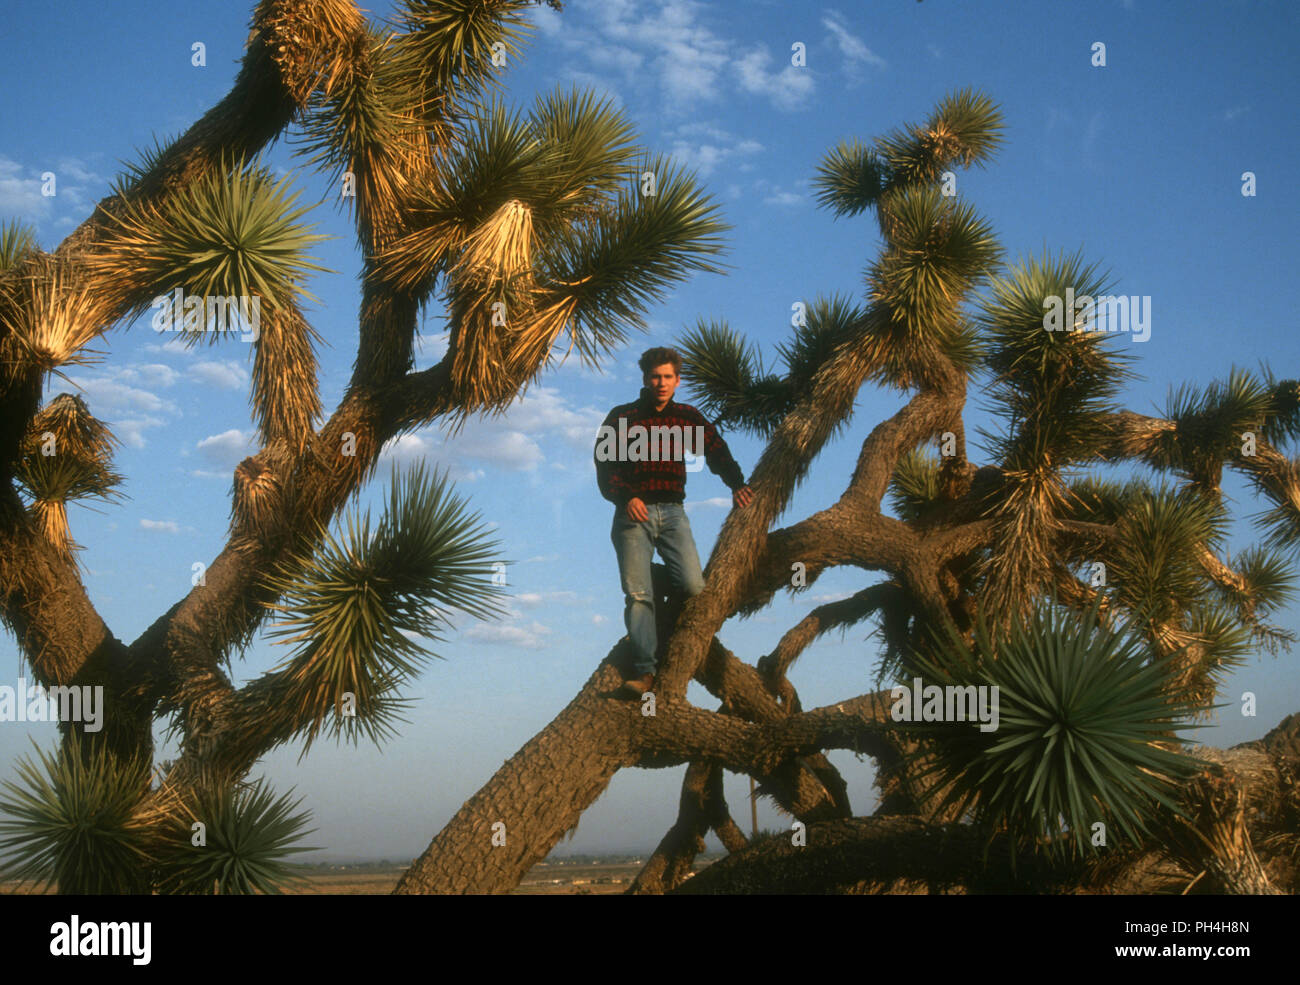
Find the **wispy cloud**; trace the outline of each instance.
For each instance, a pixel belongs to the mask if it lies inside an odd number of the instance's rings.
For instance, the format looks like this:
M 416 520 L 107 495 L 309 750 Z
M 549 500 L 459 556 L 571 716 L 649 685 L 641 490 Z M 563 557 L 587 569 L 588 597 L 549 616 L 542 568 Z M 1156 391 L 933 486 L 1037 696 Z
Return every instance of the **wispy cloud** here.
M 475 625 L 465 630 L 463 635 L 466 640 L 481 644 L 500 644 L 526 649 L 539 649 L 543 648 L 552 632 L 550 628 L 534 620 L 526 624 L 499 624 Z
M 794 110 L 804 105 L 815 88 L 814 77 L 808 67 L 797 67 L 787 62 L 778 70 L 773 67 L 773 58 L 766 45 L 759 45 L 737 59 L 735 65 L 740 86 L 744 91 L 768 98 L 776 108 L 783 110 Z
M 699 501 L 689 501 L 684 503 L 684 507 L 687 512 L 694 512 L 700 510 L 723 509 L 730 509 L 733 504 L 731 497 L 713 497 Z
M 69 375 L 68 382 L 83 398 L 92 414 L 106 422 L 114 434 L 126 447 L 141 448 L 146 446 L 146 432 L 163 426 L 180 414 L 175 404 L 137 383 L 166 387 L 174 381 L 174 376 L 164 367 L 153 364 L 135 364 L 114 370 L 80 371 Z
M 697 122 L 681 126 L 670 132 L 671 140 L 670 153 L 675 160 L 703 177 L 711 174 L 720 167 L 725 166 L 729 169 L 742 170 L 746 167 L 746 161 L 761 153 L 764 149 L 761 143 L 751 138 L 738 137 L 725 130 L 708 124 Z
M 586 601 L 574 591 L 551 591 L 549 592 L 539 592 L 519 593 L 512 596 L 511 601 L 524 608 L 537 608 L 546 604 L 560 604 L 575 605 Z
M 41 194 L 39 174 L 6 157 L 0 156 L 0 214 L 16 217 L 30 222 L 45 218 L 52 211 L 52 200 Z
M 232 429 L 210 436 L 199 441 L 195 447 L 206 460 L 215 465 L 232 469 L 245 458 L 256 453 L 251 434 L 237 429 Z
M 95 204 L 108 190 L 108 181 L 83 160 L 76 157 L 61 157 L 49 162 L 25 164 L 0 155 L 0 214 L 15 217 L 38 225 L 53 217 L 56 210 L 75 214 L 75 221 L 80 222 Z M 72 215 L 64 215 L 56 225 L 72 225 Z M 47 175 L 53 175 L 53 181 L 47 181 Z M 45 194 L 47 188 L 52 191 L 53 195 Z
M 247 370 L 234 360 L 205 360 L 188 367 L 188 375 L 199 382 L 225 389 L 243 389 L 248 385 L 249 377 Z
M 537 386 L 499 417 L 470 419 L 455 435 L 443 428 L 431 427 L 388 442 L 381 454 L 381 461 L 403 462 L 425 460 L 447 469 L 454 480 L 474 481 L 483 477 L 485 467 L 517 472 L 533 472 L 554 456 L 562 456 L 575 465 L 588 459 L 603 412 L 591 407 L 573 408 L 555 388 Z
M 182 531 L 177 521 L 167 520 L 162 521 L 143 518 L 139 522 L 140 528 L 145 530 L 163 532 L 174 534 L 178 534 Z
M 822 23 L 829 33 L 831 42 L 841 53 L 847 66 L 868 65 L 883 69 L 887 67 L 887 62 L 871 50 L 860 37 L 852 33 L 845 25 L 845 16 L 837 10 L 829 9 L 822 19 Z
M 574 0 L 561 18 L 535 13 L 534 18 L 544 36 L 562 45 L 574 60 L 581 60 L 582 69 L 572 68 L 567 74 L 601 82 L 607 91 L 618 93 L 621 89 L 649 100 L 671 115 L 697 111 L 702 104 L 717 104 L 737 90 L 765 95 L 781 109 L 798 107 L 815 86 L 807 68 L 775 67 L 767 48 L 752 49 L 737 62 L 735 54 L 744 44 L 715 30 L 706 20 L 718 17 L 715 6 L 687 0 Z

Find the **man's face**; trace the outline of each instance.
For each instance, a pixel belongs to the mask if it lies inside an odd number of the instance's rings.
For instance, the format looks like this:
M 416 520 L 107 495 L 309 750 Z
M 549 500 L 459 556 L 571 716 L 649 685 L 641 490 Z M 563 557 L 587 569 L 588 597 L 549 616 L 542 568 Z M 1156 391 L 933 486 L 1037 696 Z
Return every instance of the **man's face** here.
M 671 399 L 679 382 L 679 377 L 671 362 L 653 368 L 645 374 L 644 383 L 651 391 L 657 406 L 663 406 Z

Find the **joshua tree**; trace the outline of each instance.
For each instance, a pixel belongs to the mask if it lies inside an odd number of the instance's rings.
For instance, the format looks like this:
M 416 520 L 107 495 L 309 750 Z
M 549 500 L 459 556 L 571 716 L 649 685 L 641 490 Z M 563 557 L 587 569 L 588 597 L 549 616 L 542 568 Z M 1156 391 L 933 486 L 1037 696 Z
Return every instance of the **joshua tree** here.
M 688 764 L 678 817 L 637 879 L 633 891 L 656 892 L 681 886 L 712 829 L 731 854 L 682 887 L 691 891 L 1184 890 L 1255 893 L 1294 889 L 1298 819 L 1294 777 L 1300 716 L 1291 716 L 1265 739 L 1230 751 L 1184 749 L 1178 727 L 1208 712 L 1222 674 L 1252 648 L 1291 642 L 1266 616 L 1290 594 L 1290 551 L 1300 535 L 1300 470 L 1281 450 L 1300 433 L 1300 385 L 1234 370 L 1225 381 L 1175 393 L 1163 418 L 1136 415 L 1116 403 L 1127 369 L 1086 307 L 1056 327 L 1049 314 L 1068 297 L 1106 298 L 1104 279 L 1077 257 L 1040 257 L 1004 270 L 990 229 L 970 205 L 944 193 L 949 170 L 988 162 L 1000 140 L 1000 113 L 986 97 L 966 91 L 944 99 L 925 123 L 829 152 L 817 178 L 820 203 L 843 217 L 874 210 L 885 245 L 868 272 L 864 304 L 837 296 L 817 301 L 780 351 L 781 372 L 765 371 L 760 352 L 724 324 L 701 324 L 681 341 L 695 398 L 715 418 L 768 440 L 751 481 L 755 502 L 727 517 L 706 570 L 706 589 L 682 608 L 660 666 L 652 710 L 611 701 L 622 641 L 558 717 L 518 752 L 462 808 L 403 877 L 398 892 L 506 890 L 572 826 L 620 768 Z M 888 688 L 804 712 L 787 672 L 818 634 L 874 619 L 883 644 L 882 681 L 999 691 L 1001 718 L 992 732 L 968 721 L 904 722 L 903 692 Z M 830 434 L 849 426 L 857 392 L 868 382 L 908 394 L 904 408 L 863 435 L 856 471 L 835 505 L 782 528 L 771 529 Z M 853 597 L 816 608 L 751 664 L 731 653 L 718 636 L 728 618 L 763 609 L 781 589 L 797 593 L 834 565 L 878 573 Z M 799 823 L 791 834 L 748 846 L 722 797 L 722 769 L 748 774 Z M 1219 485 L 1225 467 L 1245 474 L 1272 510 L 1260 519 L 1266 543 L 1233 557 L 1223 553 L 1227 516 Z M 842 779 L 823 754 L 842 747 L 874 758 L 882 800 L 874 816 L 854 819 Z M 962 414 L 970 379 L 982 372 L 1006 430 L 989 437 L 987 464 L 970 462 Z M 1122 462 L 1138 467 L 1126 484 L 1089 477 L 1088 468 Z M 720 701 L 711 712 L 684 699 L 692 677 Z
M 685 885 L 692 889 L 1168 888 L 1257 893 L 1295 888 L 1297 716 L 1248 749 L 1185 751 L 1178 728 L 1211 706 L 1220 672 L 1254 646 L 1289 642 L 1266 618 L 1289 592 L 1287 551 L 1300 539 L 1300 471 L 1282 451 L 1300 432 L 1298 384 L 1240 372 L 1203 390 L 1182 390 L 1159 420 L 1118 407 L 1125 367 L 1097 331 L 1044 331 L 1045 299 L 1107 293 L 1095 270 L 1074 257 L 1042 257 L 1005 270 L 988 224 L 946 189 L 946 171 L 989 162 L 1000 140 L 1001 116 L 988 98 L 967 91 L 944 99 L 925 123 L 829 153 L 818 177 L 822 203 L 840 216 L 875 211 L 883 241 L 860 305 L 840 295 L 814 302 L 769 373 L 756 350 L 725 325 L 701 324 L 682 340 L 693 393 L 714 418 L 766 437 L 750 507 L 727 518 L 706 572 L 706 589 L 677 612 L 659 607 L 671 630 L 651 703 L 614 700 L 624 643 L 617 642 L 573 701 L 470 799 L 402 878 L 399 892 L 507 891 L 554 846 L 621 768 L 687 765 L 679 816 L 635 884 L 639 892 L 680 886 L 711 828 L 733 855 Z M 242 891 L 274 885 L 259 868 L 220 878 L 188 838 L 194 819 L 258 817 L 258 859 L 277 858 L 301 825 L 287 803 L 241 781 L 269 748 L 322 734 L 385 736 L 402 686 L 423 659 L 406 634 L 428 635 L 448 609 L 491 613 L 490 546 L 446 483 L 420 473 L 395 478 L 383 518 L 328 527 L 370 475 L 384 442 L 422 423 L 504 407 L 543 369 L 559 336 L 592 360 L 622 340 L 663 286 L 710 265 L 724 227 L 693 181 L 640 150 L 620 114 L 579 95 L 548 97 L 522 117 L 486 98 L 497 43 L 513 49 L 523 2 L 409 2 L 393 31 L 370 28 L 350 2 L 261 2 L 236 89 L 183 137 L 147 157 L 52 255 L 12 228 L 5 236 L 0 294 L 0 606 L 36 677 L 46 684 L 103 683 L 111 702 L 104 732 L 24 770 L 30 795 L 11 787 L 10 844 L 68 890 Z M 196 587 L 130 645 L 113 638 L 82 589 L 63 503 L 113 493 L 112 436 L 84 404 L 66 395 L 44 402 L 48 373 L 176 287 L 185 295 L 259 298 L 252 399 L 264 448 L 235 471 L 229 541 Z M 297 306 L 312 240 L 285 184 L 272 181 L 254 159 L 261 146 L 297 120 L 314 161 L 352 190 L 365 278 L 354 377 L 339 407 L 321 424 L 311 329 Z M 985 732 L 975 722 L 899 721 L 889 688 L 804 712 L 788 672 L 818 634 L 875 619 L 884 647 L 881 681 L 1000 689 L 999 728 Z M 868 383 L 905 392 L 904 408 L 863 435 L 857 469 L 835 505 L 787 527 L 773 527 L 830 435 L 850 428 L 855 398 Z M 877 574 L 854 597 L 815 609 L 751 664 L 725 648 L 723 625 L 843 564 Z M 722 770 L 749 774 L 801 827 L 797 835 L 748 845 L 722 799 Z M 1228 557 L 1219 480 L 1224 467 L 1244 472 L 1270 504 L 1267 546 Z M 267 623 L 297 648 L 284 667 L 235 689 L 222 664 Z M 982 466 L 968 460 L 963 410 L 969 384 L 983 372 L 1006 423 Z M 875 758 L 882 798 L 875 816 L 854 818 L 843 781 L 823 753 L 843 747 Z M 450 319 L 450 350 L 431 370 L 411 371 L 417 316 L 437 291 Z M 171 717 L 183 749 L 156 790 L 147 788 L 151 722 Z M 73 843 L 51 837 L 49 824 L 88 800 L 104 805 L 104 827 Z M 1116 484 L 1086 477 L 1089 465 L 1127 461 L 1161 477 Z M 685 700 L 693 678 L 720 701 L 713 711 Z M 148 881 L 127 874 L 139 856 L 152 860 Z M 93 839 L 112 822 L 114 854 Z M 200 317 L 181 338 L 207 337 Z
M 692 178 L 640 147 L 630 122 L 608 104 L 575 92 L 541 97 L 528 112 L 510 111 L 492 92 L 501 59 L 516 56 L 525 25 L 523 0 L 409 0 L 392 26 L 369 25 L 350 0 L 265 0 L 256 7 L 241 71 L 230 94 L 181 137 L 144 155 L 86 221 L 50 254 L 21 226 L 5 226 L 0 256 L 0 611 L 41 685 L 103 685 L 107 705 L 102 733 L 66 737 L 60 755 L 24 769 L 28 790 L 11 785 L 9 840 L 32 874 L 57 877 L 65 890 L 140 889 L 138 858 L 155 859 L 154 885 L 174 889 L 213 888 L 212 851 L 186 854 L 191 821 L 241 814 L 254 819 L 261 859 L 270 859 L 301 825 L 286 804 L 240 782 L 262 755 L 281 743 L 327 734 L 385 736 L 404 683 L 427 656 L 410 638 L 433 635 L 453 608 L 479 616 L 494 611 L 493 546 L 445 481 L 419 471 L 394 478 L 388 508 L 376 525 L 353 513 L 331 534 L 330 523 L 371 476 L 384 442 L 426 422 L 505 407 L 544 369 L 561 334 L 582 359 L 596 359 L 640 325 L 645 307 L 694 270 L 712 270 L 725 227 Z M 50 374 L 84 358 L 89 343 L 153 310 L 153 328 L 171 328 L 189 345 L 240 335 L 254 345 L 251 403 L 262 447 L 234 471 L 228 543 L 190 590 L 133 642 L 120 642 L 97 614 L 81 582 L 64 505 L 71 500 L 115 495 L 114 437 L 82 399 L 64 393 L 45 401 Z M 309 164 L 332 173 L 342 203 L 353 208 L 364 270 L 354 375 L 339 406 L 322 422 L 312 328 L 299 307 L 314 241 L 286 180 L 273 181 L 257 154 L 290 126 L 297 126 Z M 286 664 L 236 689 L 223 666 L 267 623 L 295 649 Z M 437 297 L 449 316 L 450 350 L 436 367 L 412 370 L 420 311 Z M 182 748 L 157 790 L 149 792 L 153 720 L 169 716 Z M 58 836 L 61 820 L 101 819 L 73 841 Z M 222 892 L 271 884 L 238 873 L 217 885 Z

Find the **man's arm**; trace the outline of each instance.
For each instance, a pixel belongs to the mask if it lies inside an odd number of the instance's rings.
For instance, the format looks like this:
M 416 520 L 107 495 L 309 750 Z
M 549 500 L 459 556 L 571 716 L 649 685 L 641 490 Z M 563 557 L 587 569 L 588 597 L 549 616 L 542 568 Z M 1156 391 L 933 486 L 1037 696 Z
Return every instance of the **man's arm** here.
M 709 421 L 700 414 L 700 419 L 704 428 L 704 454 L 710 470 L 719 476 L 733 493 L 733 505 L 740 508 L 746 507 L 752 499 L 752 493 L 745 481 L 743 472 L 730 452 L 728 446 Z
M 622 510 L 626 510 L 629 503 L 635 499 L 633 491 L 628 482 L 627 463 L 619 460 L 616 435 L 619 408 L 615 407 L 606 418 L 597 434 L 597 439 L 593 454 L 596 469 L 598 486 L 602 496 Z M 643 520 L 645 516 L 632 518 Z

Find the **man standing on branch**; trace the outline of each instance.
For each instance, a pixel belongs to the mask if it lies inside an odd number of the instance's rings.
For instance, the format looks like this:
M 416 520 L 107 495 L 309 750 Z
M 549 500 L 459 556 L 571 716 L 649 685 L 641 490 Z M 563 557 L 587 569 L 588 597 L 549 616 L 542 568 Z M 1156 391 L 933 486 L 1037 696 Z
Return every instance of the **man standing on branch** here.
M 744 509 L 753 498 L 742 471 L 710 422 L 695 408 L 671 399 L 680 381 L 681 358 L 674 349 L 658 347 L 646 351 L 638 361 L 645 384 L 637 401 L 614 407 L 600 428 L 594 454 L 600 493 L 617 506 L 611 530 L 625 602 L 625 622 L 635 656 L 623 692 L 637 697 L 652 689 L 658 648 L 652 578 L 653 554 L 658 548 L 674 586 L 687 599 L 702 591 L 704 583 L 698 555 L 684 507 L 687 455 L 703 455 L 709 467 L 732 490 L 734 506 Z

